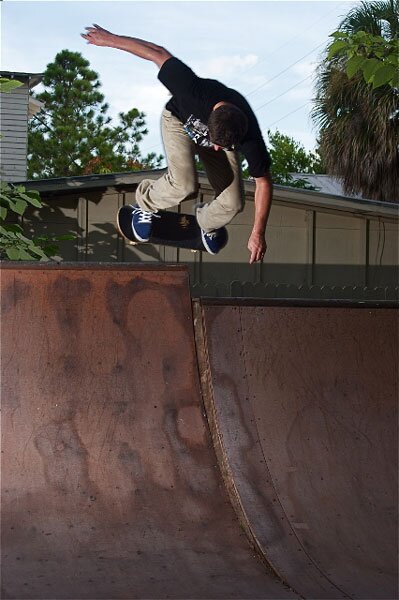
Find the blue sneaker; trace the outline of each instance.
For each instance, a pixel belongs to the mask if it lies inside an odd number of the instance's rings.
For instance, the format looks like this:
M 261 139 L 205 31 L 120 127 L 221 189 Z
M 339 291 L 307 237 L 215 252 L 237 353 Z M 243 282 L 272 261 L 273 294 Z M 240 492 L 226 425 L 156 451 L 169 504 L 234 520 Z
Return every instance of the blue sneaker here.
M 203 244 L 206 249 L 208 253 L 215 255 L 227 244 L 228 237 L 226 228 L 223 227 L 210 232 L 206 232 L 201 229 L 201 235 Z
M 144 242 L 148 242 L 151 236 L 152 230 L 152 225 L 154 213 L 142 210 L 138 205 L 132 205 L 132 228 L 134 235 L 139 241 Z

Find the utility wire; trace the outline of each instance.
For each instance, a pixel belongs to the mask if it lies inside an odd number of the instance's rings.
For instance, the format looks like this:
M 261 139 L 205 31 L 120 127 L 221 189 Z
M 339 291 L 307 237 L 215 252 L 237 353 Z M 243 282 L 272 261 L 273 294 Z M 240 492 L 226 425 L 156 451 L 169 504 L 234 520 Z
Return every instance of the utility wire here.
M 326 41 L 324 40 L 323 42 L 314 48 L 308 53 L 303 56 L 293 63 L 291 64 L 282 71 L 278 73 L 270 79 L 265 82 L 247 94 L 246 93 L 246 97 L 247 97 L 253 94 L 265 86 L 270 83 L 289 70 L 294 66 L 310 55 L 323 45 L 325 45 Z
M 263 104 L 255 109 L 255 111 L 258 111 L 276 100 L 280 98 L 296 87 L 309 79 L 313 76 L 313 73 L 312 73 L 305 78 L 289 88 L 277 96 Z
M 308 102 L 306 102 L 306 103 L 302 105 L 294 110 L 288 113 L 276 121 L 268 125 L 269 128 L 283 120 L 289 116 L 297 112 L 308 105 Z M 262 133 L 264 133 L 263 131 Z
M 254 64 L 240 72 L 239 76 L 258 66 L 264 62 L 283 48 L 290 44 L 294 41 L 301 37 L 302 33 L 299 33 L 285 42 L 280 46 L 274 50 L 269 54 L 265 56 L 258 62 Z M 340 6 L 347 3 L 344 1 L 337 4 L 323 15 L 313 22 L 308 25 L 308 29 L 310 29 L 322 21 L 332 13 Z M 238 75 L 231 79 L 228 83 L 229 86 L 232 81 L 235 81 L 238 77 Z

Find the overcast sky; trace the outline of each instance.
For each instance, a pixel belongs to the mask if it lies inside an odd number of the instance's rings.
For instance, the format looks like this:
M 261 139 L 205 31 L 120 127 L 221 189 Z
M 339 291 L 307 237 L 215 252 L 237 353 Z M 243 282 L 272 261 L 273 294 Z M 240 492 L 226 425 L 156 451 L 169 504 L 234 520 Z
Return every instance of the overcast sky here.
M 169 94 L 157 79 L 157 69 L 154 64 L 118 50 L 87 45 L 80 35 L 85 26 L 97 23 L 115 33 L 137 37 L 162 45 L 189 65 L 199 76 L 216 78 L 241 92 L 254 109 L 265 137 L 268 129 L 280 131 L 294 138 L 311 151 L 315 146 L 317 133 L 310 118 L 314 88 L 314 72 L 328 41 L 329 34 L 333 32 L 347 12 L 360 2 L 350 0 L 338 1 L 248 1 L 143 1 L 48 1 L 4 0 L 1 4 L 2 70 L 41 73 L 60 50 L 65 49 L 82 53 L 99 75 L 105 100 L 109 103 L 111 117 L 135 107 L 146 113 L 149 132 L 141 144 L 142 151 L 162 152 L 158 117 Z

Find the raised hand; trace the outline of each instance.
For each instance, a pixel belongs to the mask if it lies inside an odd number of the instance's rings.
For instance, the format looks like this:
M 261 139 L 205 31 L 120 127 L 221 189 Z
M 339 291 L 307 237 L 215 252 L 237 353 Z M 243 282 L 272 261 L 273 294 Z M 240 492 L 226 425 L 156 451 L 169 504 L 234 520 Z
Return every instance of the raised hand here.
M 112 46 L 114 40 L 116 36 L 110 32 L 94 23 L 92 27 L 85 27 L 87 33 L 82 33 L 80 36 L 87 40 L 88 44 L 99 46 Z

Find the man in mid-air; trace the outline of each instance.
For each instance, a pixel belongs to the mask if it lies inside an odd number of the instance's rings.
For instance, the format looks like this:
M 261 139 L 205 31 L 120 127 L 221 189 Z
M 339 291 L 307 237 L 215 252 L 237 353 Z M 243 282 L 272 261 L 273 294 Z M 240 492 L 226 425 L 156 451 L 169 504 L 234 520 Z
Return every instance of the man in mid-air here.
M 195 154 L 199 156 L 204 166 L 210 183 L 215 191 L 215 198 L 212 202 L 196 207 L 196 217 L 202 232 L 202 241 L 208 252 L 216 255 L 224 243 L 223 229 L 243 207 L 244 198 L 239 153 L 247 160 L 249 173 L 255 180 L 255 206 L 254 223 L 248 243 L 251 263 L 262 261 L 266 250 L 265 232 L 272 201 L 272 182 L 270 172 L 271 161 L 256 118 L 249 104 L 241 94 L 217 81 L 198 77 L 189 67 L 162 47 L 140 39 L 113 34 L 97 25 L 92 25 L 82 36 L 90 44 L 120 49 L 155 63 L 159 69 L 158 78 L 172 94 L 162 114 L 162 134 L 169 171 L 157 180 L 144 179 L 136 190 L 136 203 L 132 215 L 132 227 L 135 237 L 141 241 L 148 241 L 151 235 L 152 223 L 158 210 L 175 206 L 185 200 L 197 196 L 198 182 L 195 164 Z

